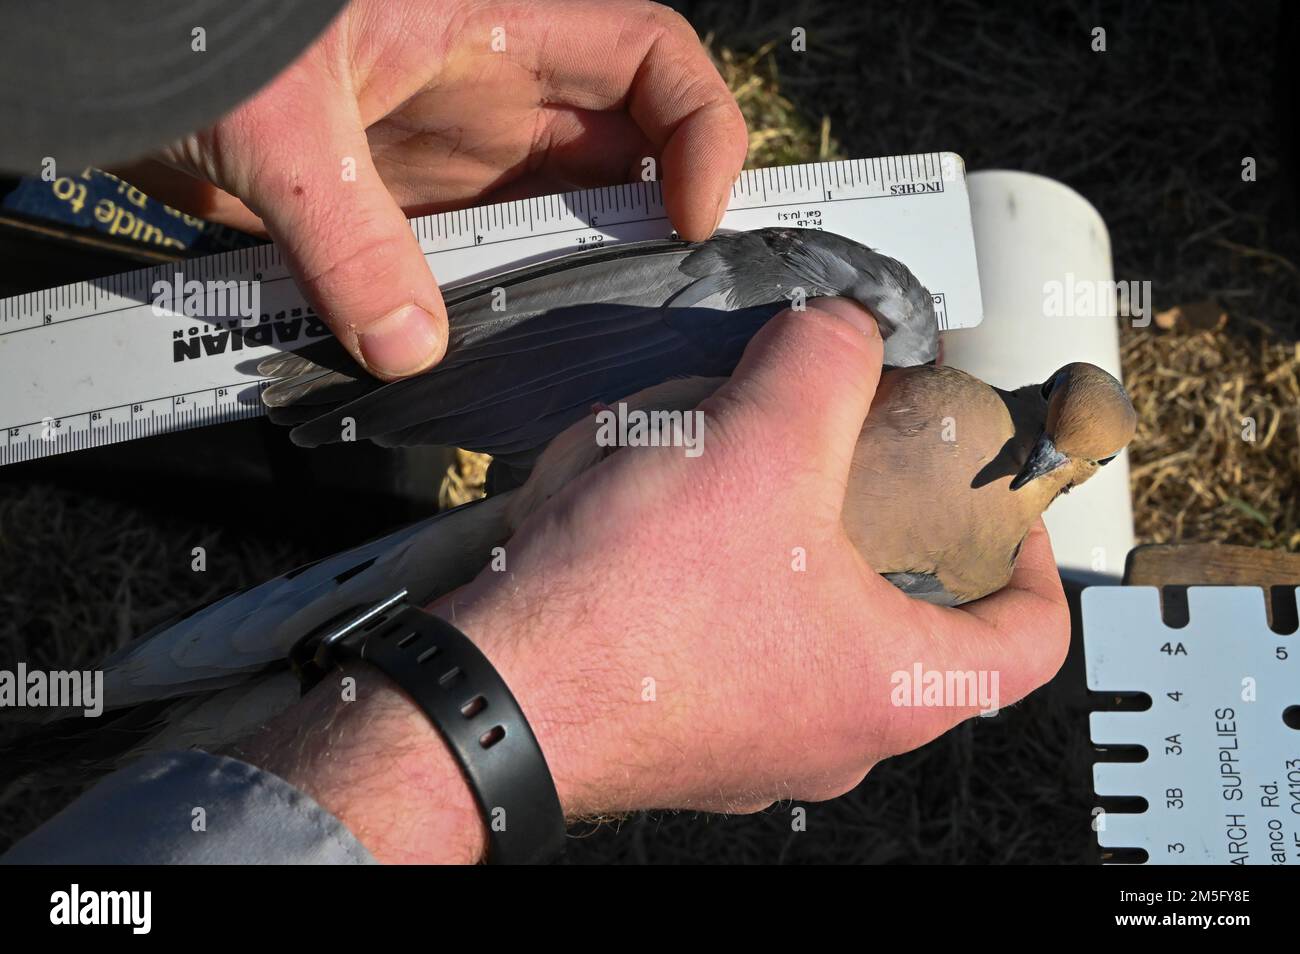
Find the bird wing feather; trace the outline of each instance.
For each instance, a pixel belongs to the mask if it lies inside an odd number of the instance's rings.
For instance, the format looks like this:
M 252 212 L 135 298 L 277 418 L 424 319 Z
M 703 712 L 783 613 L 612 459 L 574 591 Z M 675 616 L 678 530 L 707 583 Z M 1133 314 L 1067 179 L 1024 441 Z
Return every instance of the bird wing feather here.
M 447 287 L 449 345 L 445 361 L 426 374 L 388 384 L 368 380 L 333 341 L 313 344 L 299 361 L 275 356 L 261 366 L 283 376 L 263 393 L 275 421 L 294 424 L 294 442 L 308 447 L 341 440 L 347 419 L 349 439 L 370 439 L 386 446 L 441 444 L 488 452 L 511 466 L 527 468 L 550 439 L 583 415 L 593 402 L 608 401 L 674 377 L 728 375 L 755 330 L 801 292 L 806 297 L 860 290 L 864 275 L 877 283 L 881 300 L 910 296 L 920 287 L 903 265 L 832 233 L 787 228 L 721 234 L 702 244 L 658 239 L 588 251 Z
M 491 548 L 508 535 L 505 518 L 510 492 L 450 510 L 363 545 L 303 567 L 242 592 L 236 593 L 159 627 L 109 658 L 103 665 L 105 705 L 111 709 L 233 685 L 285 659 L 299 638 L 354 608 L 371 604 L 405 587 L 415 602 L 425 602 L 468 581 L 489 561 Z

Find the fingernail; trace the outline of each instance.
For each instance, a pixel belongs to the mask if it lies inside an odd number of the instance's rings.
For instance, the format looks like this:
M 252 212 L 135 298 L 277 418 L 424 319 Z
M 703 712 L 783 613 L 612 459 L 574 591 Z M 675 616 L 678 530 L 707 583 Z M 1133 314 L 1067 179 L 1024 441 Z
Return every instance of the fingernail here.
M 375 373 L 393 376 L 405 376 L 424 369 L 436 358 L 441 336 L 438 324 L 431 314 L 413 303 L 402 307 L 366 327 L 358 336 L 358 347 L 368 369 Z
M 841 297 L 817 298 L 808 302 L 809 306 L 834 315 L 840 318 L 868 337 L 880 337 L 879 326 L 871 312 L 855 301 Z
M 716 232 L 726 214 L 728 202 L 726 196 L 719 200 L 714 226 L 712 231 Z

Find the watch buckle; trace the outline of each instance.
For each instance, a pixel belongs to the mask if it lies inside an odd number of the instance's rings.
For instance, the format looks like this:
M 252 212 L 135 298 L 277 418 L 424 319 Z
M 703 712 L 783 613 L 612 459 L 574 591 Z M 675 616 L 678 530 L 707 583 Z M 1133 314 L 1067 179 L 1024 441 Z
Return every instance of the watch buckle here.
M 331 669 L 335 667 L 337 650 L 372 629 L 389 611 L 405 602 L 409 592 L 404 588 L 395 593 L 360 609 L 351 609 L 330 620 L 308 633 L 294 645 L 289 654 L 290 665 L 302 684 L 304 693 L 312 687 Z

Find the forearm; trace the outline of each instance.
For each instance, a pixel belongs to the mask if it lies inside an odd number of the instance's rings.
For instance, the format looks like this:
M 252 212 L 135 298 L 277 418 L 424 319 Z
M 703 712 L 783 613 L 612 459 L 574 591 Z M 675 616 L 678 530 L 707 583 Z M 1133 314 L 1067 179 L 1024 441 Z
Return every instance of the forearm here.
M 359 663 L 329 674 L 300 703 L 225 753 L 268 770 L 310 795 L 319 804 L 336 816 L 379 861 L 387 863 L 471 863 L 481 859 L 487 842 L 480 814 L 453 756 L 425 715 L 389 680 L 373 668 Z
M 377 859 L 386 863 L 473 863 L 483 859 L 487 843 L 484 818 L 453 754 L 427 716 L 398 686 L 373 667 L 359 662 L 330 673 L 297 705 L 224 753 L 268 770 L 303 791 L 338 818 Z M 511 686 L 541 743 L 568 818 L 591 812 L 572 780 L 563 734 L 546 714 L 548 707 L 533 675 L 506 661 L 512 655 L 499 614 L 477 612 L 457 621 L 481 646 L 493 645 L 493 662 Z

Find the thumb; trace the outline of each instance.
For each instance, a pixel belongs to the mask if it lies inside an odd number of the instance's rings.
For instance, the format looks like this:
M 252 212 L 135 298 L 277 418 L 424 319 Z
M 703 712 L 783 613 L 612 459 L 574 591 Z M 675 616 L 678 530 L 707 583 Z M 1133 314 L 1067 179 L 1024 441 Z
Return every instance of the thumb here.
M 717 416 L 725 428 L 728 419 L 743 434 L 756 427 L 777 440 L 801 470 L 815 469 L 819 478 L 835 485 L 842 500 L 856 443 L 880 378 L 884 346 L 874 317 L 859 304 L 844 298 L 809 299 L 805 310 L 786 309 L 767 323 L 749 344 L 731 380 L 719 390 Z
M 247 198 L 285 254 L 291 272 L 320 316 L 348 351 L 372 374 L 389 380 L 424 370 L 442 358 L 447 342 L 446 314 L 441 295 L 408 220 L 374 167 L 362 122 L 354 112 L 323 104 L 312 122 L 293 129 L 293 157 L 263 157 L 256 175 L 248 177 Z

